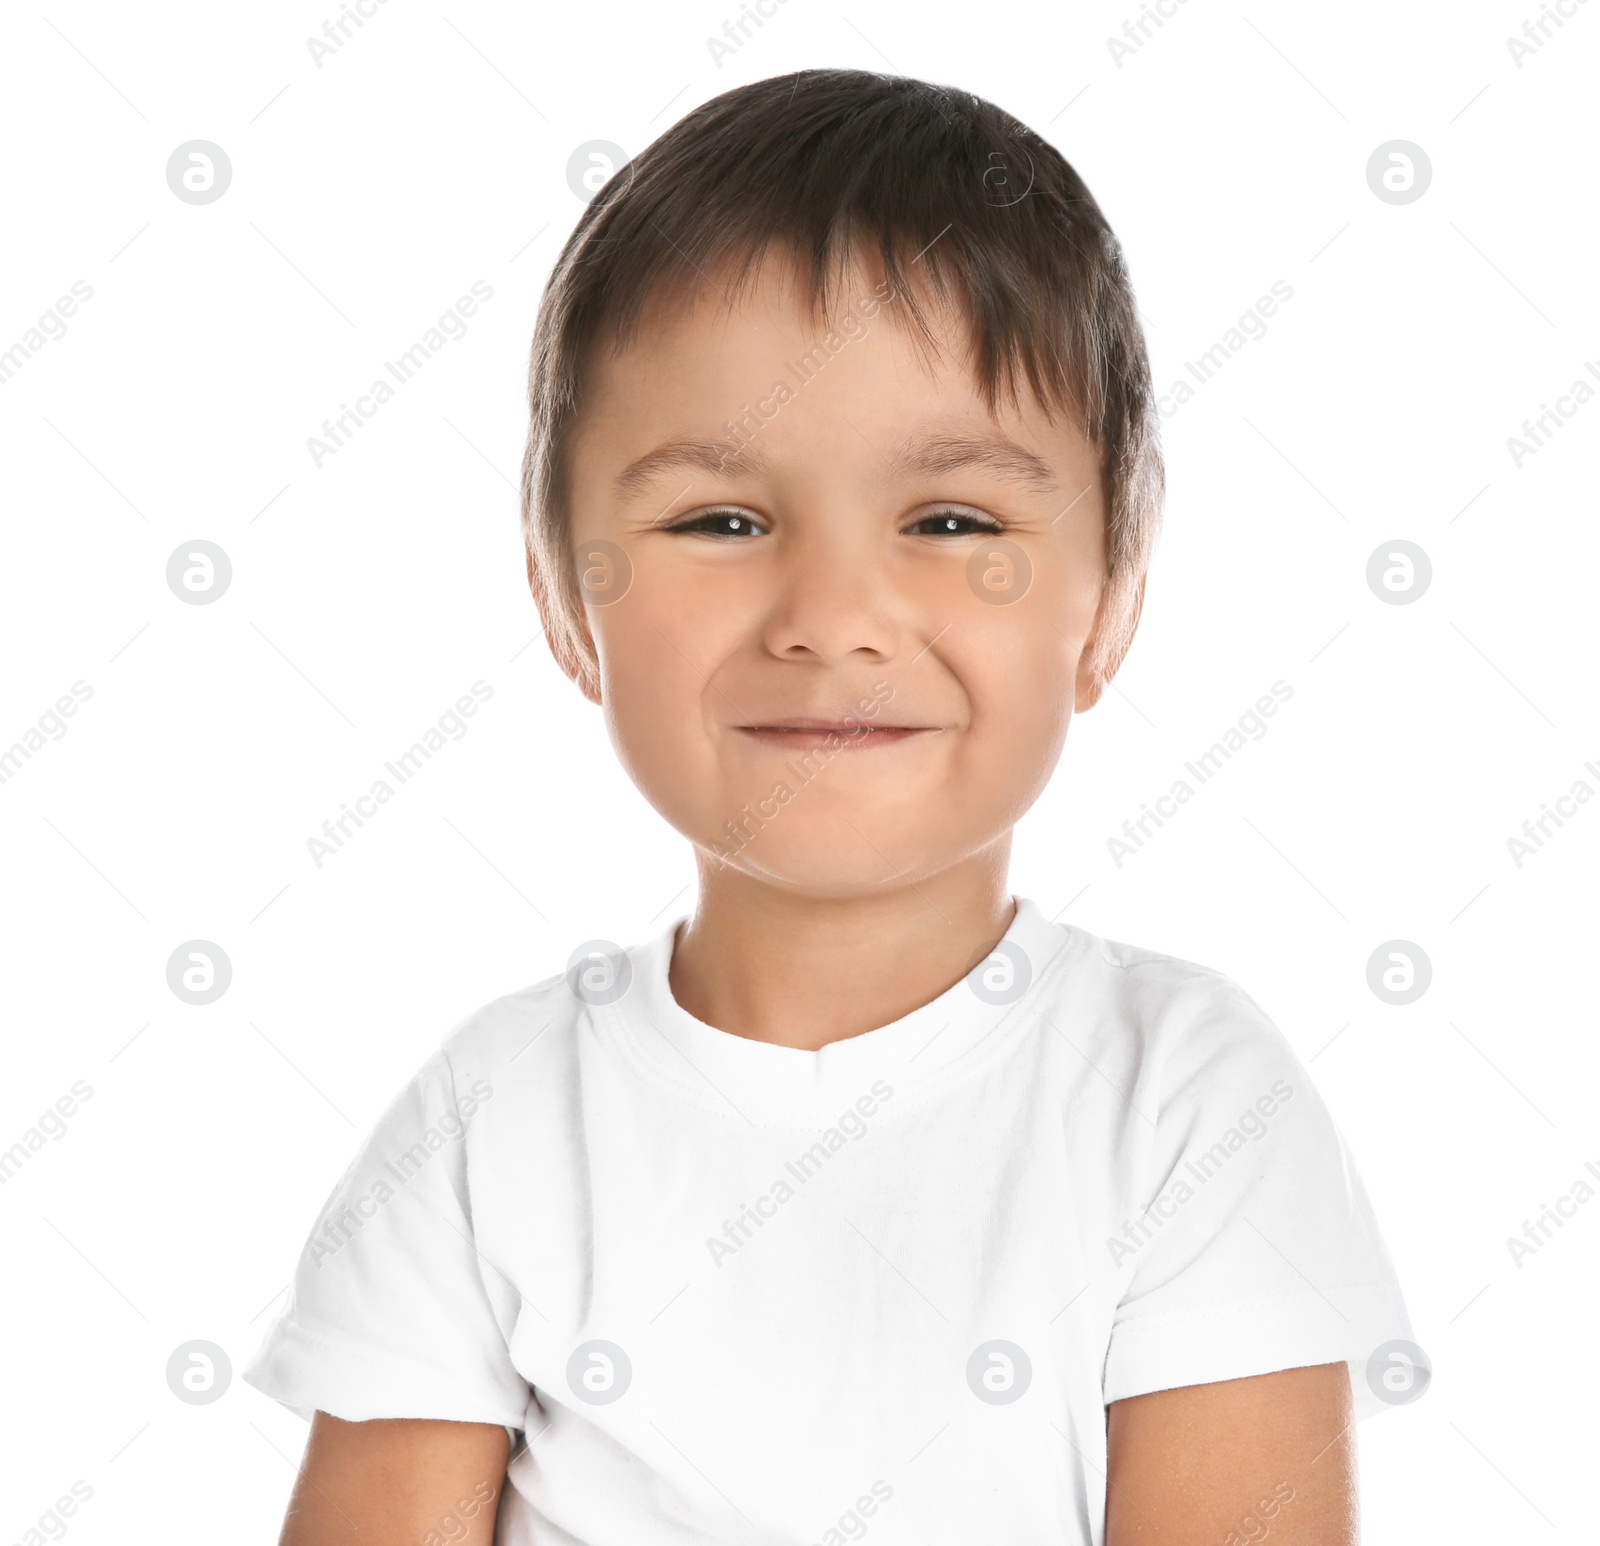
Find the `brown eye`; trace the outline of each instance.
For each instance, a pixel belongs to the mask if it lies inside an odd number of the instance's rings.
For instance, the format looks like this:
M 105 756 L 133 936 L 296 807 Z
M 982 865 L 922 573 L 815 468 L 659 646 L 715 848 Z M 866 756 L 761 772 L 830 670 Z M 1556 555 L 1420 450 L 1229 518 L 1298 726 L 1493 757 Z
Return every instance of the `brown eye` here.
M 919 519 L 909 530 L 909 534 L 937 536 L 965 536 L 983 533 L 996 533 L 1005 529 L 1002 525 L 988 517 L 964 510 L 949 509 L 939 511 Z
M 672 532 L 693 532 L 723 539 L 749 537 L 760 529 L 756 522 L 744 512 L 735 510 L 722 510 L 707 512 L 665 529 Z

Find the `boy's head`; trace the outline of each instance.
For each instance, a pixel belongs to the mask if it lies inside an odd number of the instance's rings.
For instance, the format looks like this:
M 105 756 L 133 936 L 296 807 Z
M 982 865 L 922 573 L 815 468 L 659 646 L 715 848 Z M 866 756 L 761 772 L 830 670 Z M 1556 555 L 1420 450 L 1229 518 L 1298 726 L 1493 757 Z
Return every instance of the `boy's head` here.
M 1096 702 L 1131 643 L 1160 518 L 1162 474 L 1144 344 L 1119 247 L 1085 186 L 1058 153 L 995 107 L 965 92 L 859 71 L 811 70 L 742 87 L 702 105 L 616 174 L 592 201 L 554 267 L 535 330 L 522 498 L 530 580 L 554 657 L 605 714 L 615 746 L 639 788 L 701 850 L 772 883 L 831 893 L 932 874 L 1001 842 L 1051 776 L 1072 714 Z M 808 717 L 856 729 L 832 740 L 774 723 Z

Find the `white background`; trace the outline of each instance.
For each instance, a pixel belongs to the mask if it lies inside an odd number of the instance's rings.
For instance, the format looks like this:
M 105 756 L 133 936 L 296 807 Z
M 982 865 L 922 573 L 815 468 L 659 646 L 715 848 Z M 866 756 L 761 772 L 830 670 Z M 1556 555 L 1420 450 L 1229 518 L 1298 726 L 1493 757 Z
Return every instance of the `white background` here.
M 1114 692 L 1075 725 L 1054 784 L 1019 828 L 1012 884 L 1055 918 L 1223 969 L 1261 1002 L 1308 1064 L 1360 1163 L 1436 1377 L 1425 1397 L 1359 1428 L 1367 1541 L 1592 1540 L 1599 1196 L 1518 1268 L 1505 1242 L 1600 1159 L 1593 985 L 1600 805 L 1586 804 L 1519 868 L 1506 841 L 1579 779 L 1600 790 L 1594 630 L 1597 401 L 1518 467 L 1506 440 L 1600 359 L 1595 217 L 1600 0 L 1585 4 L 1519 68 L 1507 47 L 1533 2 L 1330 6 L 1190 0 L 1119 67 L 1107 47 L 1136 2 L 934 13 L 913 4 L 792 1 L 720 67 L 706 45 L 737 3 L 566 9 L 389 1 L 319 69 L 306 45 L 332 7 L 47 5 L 4 13 L 2 350 L 80 279 L 94 297 L 0 388 L 5 560 L 0 567 L 0 748 L 23 736 L 79 680 L 93 696 L 0 790 L 6 994 L 0 1149 L 81 1079 L 94 1094 L 0 1191 L 5 1293 L 0 1541 L 17 1541 L 76 1479 L 93 1488 L 71 1539 L 274 1542 L 306 1426 L 236 1378 L 277 1307 L 316 1209 L 380 1109 L 464 1013 L 560 969 L 581 940 L 637 941 L 693 900 L 690 852 L 625 779 L 594 710 L 552 665 L 525 584 L 515 503 L 530 326 L 548 267 L 581 210 L 566 164 L 591 139 L 638 151 L 693 105 L 742 82 L 818 64 L 880 69 L 972 88 L 1051 139 L 1081 171 L 1124 242 L 1163 388 L 1279 279 L 1294 297 L 1164 428 L 1171 494 L 1140 633 Z M 470 726 L 320 869 L 306 841 L 480 678 L 494 693 Z M 494 298 L 345 448 L 315 467 L 305 442 L 478 279 Z M 1281 678 L 1294 692 L 1269 729 L 1120 868 L 1106 842 Z M 166 1387 L 168 1355 L 196 1338 L 225 1348 L 236 1376 L 222 1400 L 189 1406 Z M 166 585 L 168 555 L 202 537 L 230 555 L 232 586 L 214 605 L 184 605 Z M 191 138 L 221 144 L 234 170 L 222 199 L 193 207 L 168 190 L 167 157 Z M 1367 158 L 1391 138 L 1420 144 L 1433 166 L 1424 197 L 1392 206 L 1368 188 Z M 232 987 L 201 1009 L 168 990 L 168 956 L 197 937 L 227 951 Z M 1399 538 L 1427 552 L 1434 578 L 1418 601 L 1389 605 L 1366 584 L 1368 556 Z M 1406 1008 L 1368 989 L 1368 958 L 1396 938 L 1427 953 L 1432 986 Z

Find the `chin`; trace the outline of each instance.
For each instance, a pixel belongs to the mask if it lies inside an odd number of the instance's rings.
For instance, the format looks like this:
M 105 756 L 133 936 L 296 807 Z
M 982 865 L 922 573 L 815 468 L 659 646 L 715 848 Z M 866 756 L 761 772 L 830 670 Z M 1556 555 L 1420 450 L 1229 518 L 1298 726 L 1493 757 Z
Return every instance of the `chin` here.
M 774 887 L 820 897 L 857 896 L 883 887 L 911 884 L 946 867 L 948 834 L 884 832 L 881 825 L 855 819 L 859 832 L 841 823 L 796 824 L 781 832 L 782 817 L 748 836 L 740 847 L 730 836 L 709 834 L 698 840 L 701 847 L 730 868 Z

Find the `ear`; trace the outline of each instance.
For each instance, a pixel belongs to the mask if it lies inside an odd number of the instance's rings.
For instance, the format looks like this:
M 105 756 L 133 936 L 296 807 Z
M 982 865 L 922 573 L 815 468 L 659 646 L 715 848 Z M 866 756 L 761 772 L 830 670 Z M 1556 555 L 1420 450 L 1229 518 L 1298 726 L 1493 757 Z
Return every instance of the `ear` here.
M 583 644 L 576 650 L 566 643 L 564 633 L 550 628 L 551 619 L 562 602 L 545 583 L 543 572 L 537 565 L 532 545 L 525 548 L 526 567 L 530 591 L 534 597 L 546 646 L 562 671 L 578 688 L 585 698 L 598 706 L 601 702 L 596 648 L 585 612 L 581 605 L 577 609 L 576 620 Z
M 596 706 L 600 706 L 602 702 L 598 671 L 591 663 L 595 658 L 591 639 L 589 647 L 590 653 L 587 659 L 580 663 L 578 669 L 568 673 L 586 699 Z
M 580 607 L 578 620 L 582 641 L 581 647 L 566 640 L 559 648 L 550 631 L 546 629 L 546 641 L 557 663 L 586 699 L 597 706 L 601 705 L 602 699 L 595 644 L 585 616 Z
M 580 603 L 577 609 L 577 623 L 582 642 L 577 658 L 563 667 L 585 697 L 598 707 L 602 701 L 596 644 L 589 626 L 586 609 Z
M 1095 706 L 1120 667 L 1133 640 L 1141 617 L 1148 575 L 1148 568 L 1140 577 L 1133 597 L 1131 617 L 1121 646 L 1114 657 L 1101 662 L 1097 673 L 1095 657 L 1101 628 L 1103 624 L 1109 587 L 1103 593 L 1088 639 L 1080 656 L 1075 699 L 1075 712 L 1082 713 Z

